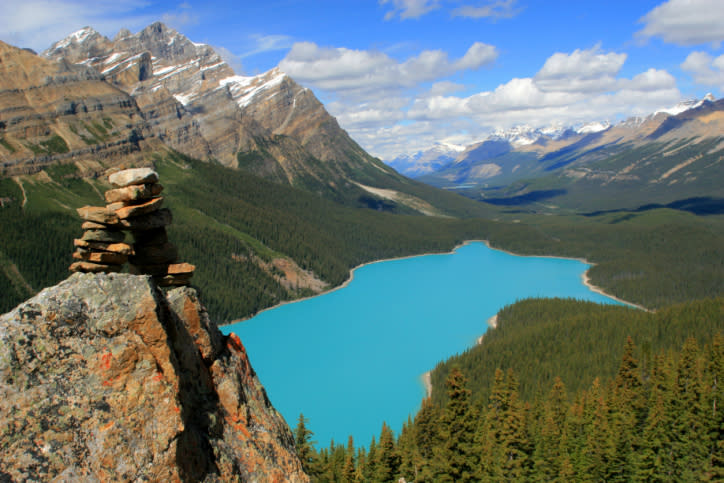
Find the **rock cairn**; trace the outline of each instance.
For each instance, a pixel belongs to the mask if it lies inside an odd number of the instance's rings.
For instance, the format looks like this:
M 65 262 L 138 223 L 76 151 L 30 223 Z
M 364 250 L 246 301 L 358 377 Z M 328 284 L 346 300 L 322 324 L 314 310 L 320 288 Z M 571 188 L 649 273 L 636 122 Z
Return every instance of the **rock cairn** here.
M 145 274 L 151 275 L 159 286 L 173 286 L 188 285 L 195 269 L 193 265 L 186 263 L 177 263 L 178 252 L 175 246 L 169 242 L 165 227 L 172 222 L 171 211 L 166 208 L 162 209 L 163 197 L 159 196 L 163 188 L 158 182 L 158 173 L 148 168 L 137 168 L 120 171 L 109 175 L 109 181 L 115 188 L 105 192 L 106 207 L 85 206 L 77 210 L 83 221 L 81 228 L 85 231 L 81 238 L 73 240 L 76 251 L 72 254 L 76 261 L 68 268 L 74 272 L 108 273 L 121 271 L 125 263 L 129 261 L 129 272 L 136 275 Z M 132 246 L 124 242 L 129 230 L 135 240 Z

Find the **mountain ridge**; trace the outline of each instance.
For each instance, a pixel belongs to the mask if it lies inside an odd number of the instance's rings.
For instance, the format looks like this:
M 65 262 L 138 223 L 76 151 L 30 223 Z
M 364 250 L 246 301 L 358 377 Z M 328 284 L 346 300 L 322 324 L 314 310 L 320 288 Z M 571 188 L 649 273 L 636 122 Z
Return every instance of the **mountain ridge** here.
M 277 68 L 256 76 L 240 76 L 208 45 L 195 43 L 176 31 L 157 21 L 136 34 L 122 30 L 112 41 L 89 28 L 83 29 L 56 43 L 41 54 L 45 58 L 93 67 L 109 82 L 128 93 L 137 103 L 153 135 L 175 150 L 198 159 L 215 161 L 291 185 L 338 193 L 354 187 L 348 180 L 369 184 L 400 181 L 398 175 L 384 164 L 370 156 L 350 138 L 309 89 L 303 87 Z

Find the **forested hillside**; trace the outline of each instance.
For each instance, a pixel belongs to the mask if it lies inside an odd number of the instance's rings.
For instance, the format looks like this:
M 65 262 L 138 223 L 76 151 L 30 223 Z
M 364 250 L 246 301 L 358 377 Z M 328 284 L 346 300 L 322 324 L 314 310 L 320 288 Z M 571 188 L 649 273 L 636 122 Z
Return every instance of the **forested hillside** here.
M 656 353 L 676 349 L 690 336 L 703 345 L 724 329 L 724 297 L 682 303 L 653 312 L 622 306 L 605 305 L 568 299 L 527 299 L 505 307 L 497 314 L 497 328 L 488 330 L 479 344 L 439 364 L 432 372 L 432 399 L 438 406 L 446 403 L 445 381 L 455 366 L 467 375 L 473 400 L 488 400 L 496 369 L 512 369 L 518 375 L 520 396 L 529 401 L 544 393 L 553 383 L 554 378 L 560 377 L 573 394 L 583 389 L 595 378 L 607 379 L 614 376 L 626 337 L 634 338 L 638 347 L 636 356 L 643 368 L 650 367 Z
M 625 340 L 617 371 L 609 376 L 585 380 L 586 387 L 576 391 L 567 387 L 566 380 L 557 376 L 530 398 L 521 393 L 520 374 L 513 370 L 496 369 L 485 398 L 473 398 L 464 370 L 456 366 L 449 373 L 445 383 L 446 401 L 442 407 L 427 398 L 413 421 L 408 421 L 397 436 L 384 423 L 378 438 L 366 448 L 355 449 L 352 439 L 345 445 L 333 443 L 317 452 L 311 444 L 313 436 L 301 415 L 296 431 L 297 444 L 306 471 L 318 482 L 396 481 L 401 477 L 408 481 L 720 481 L 724 476 L 724 412 L 721 407 L 724 370 L 724 337 L 720 318 L 718 330 L 704 345 L 689 337 L 680 349 L 652 352 L 643 360 L 637 357 L 638 350 L 630 337 Z
M 376 259 L 447 250 L 468 239 L 488 239 L 492 245 L 521 254 L 581 257 L 597 264 L 589 271 L 593 283 L 622 298 L 653 309 L 692 299 L 718 296 L 724 289 L 724 223 L 719 216 L 704 217 L 673 210 L 602 214 L 595 216 L 539 217 L 523 214 L 492 213 L 469 199 L 410 183 L 416 194 L 434 204 L 446 217 L 423 216 L 400 205 L 372 197 L 383 211 L 369 209 L 367 198 L 355 206 L 339 204 L 311 193 L 260 179 L 247 173 L 211 163 L 202 163 L 172 152 L 153 160 L 166 188 L 163 195 L 175 218 L 168 232 L 184 258 L 198 267 L 194 282 L 203 292 L 212 317 L 221 322 L 242 318 L 278 302 L 314 293 L 303 285 L 285 284 L 283 274 L 271 266 L 273 260 L 290 260 L 331 288 L 345 281 L 352 267 Z M 7 311 L 33 293 L 66 277 L 74 238 L 82 233 L 75 207 L 103 204 L 101 194 L 108 186 L 104 178 L 81 178 L 74 165 L 55 165 L 37 174 L 1 179 L 0 238 L 0 310 Z

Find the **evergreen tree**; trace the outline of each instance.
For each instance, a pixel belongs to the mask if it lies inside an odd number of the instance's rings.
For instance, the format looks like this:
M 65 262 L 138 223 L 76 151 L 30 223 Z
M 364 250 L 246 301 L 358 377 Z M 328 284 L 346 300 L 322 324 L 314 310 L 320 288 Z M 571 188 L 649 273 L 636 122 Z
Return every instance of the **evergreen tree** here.
M 307 428 L 308 419 L 304 417 L 304 415 L 300 413 L 295 431 L 295 444 L 298 456 L 302 464 L 303 471 L 311 477 L 316 476 L 319 470 L 317 453 L 313 445 L 317 442 L 312 441 L 313 432 Z
M 376 466 L 374 474 L 374 481 L 383 482 L 393 481 L 397 473 L 399 466 L 399 458 L 396 451 L 394 440 L 394 435 L 389 427 L 384 422 L 380 434 L 379 444 L 377 445 L 376 458 Z
M 416 481 L 433 481 L 434 472 L 433 467 L 434 449 L 440 440 L 439 434 L 440 430 L 440 413 L 438 407 L 434 404 L 430 398 L 425 398 L 422 402 L 421 408 L 415 417 L 414 422 L 413 434 L 415 450 L 413 456 L 418 476 Z
M 560 474 L 564 456 L 562 453 L 565 449 L 563 438 L 564 428 L 567 411 L 568 403 L 565 387 L 560 378 L 556 377 L 552 388 L 547 398 L 543 404 L 542 414 L 536 422 L 538 426 L 535 445 L 534 460 L 534 470 L 533 475 L 536 481 L 552 481 Z
M 706 473 L 705 478 L 711 481 L 724 481 L 724 409 L 722 405 L 724 393 L 724 337 L 721 333 L 717 333 L 712 341 L 709 358 L 709 371 L 707 382 L 709 393 L 707 408 L 709 423 L 711 456 Z
M 397 449 L 399 457 L 399 475 L 407 481 L 415 481 L 417 477 L 418 458 L 416 458 L 416 453 L 413 424 L 412 418 L 408 416 L 408 420 L 404 423 L 397 442 Z
M 694 479 L 696 474 L 707 464 L 708 450 L 708 436 L 705 429 L 705 403 L 702 399 L 702 391 L 701 362 L 699 358 L 700 350 L 698 344 L 695 339 L 689 337 L 683 346 L 676 374 L 675 395 L 670 402 L 674 409 L 673 414 L 674 418 L 672 431 L 673 437 L 671 449 L 674 466 L 674 476 L 679 479 L 688 481 Z
M 635 348 L 632 340 L 629 336 L 624 347 L 624 351 L 619 369 L 612 386 L 609 407 L 610 411 L 609 418 L 612 438 L 614 442 L 614 446 L 609 467 L 609 471 L 606 477 L 607 481 L 616 482 L 631 481 L 634 464 L 633 457 L 637 452 L 639 431 L 646 415 L 645 410 L 646 401 L 637 361 L 634 356 Z
M 467 381 L 459 368 L 453 368 L 450 373 L 446 384 L 448 393 L 448 401 L 442 416 L 440 427 L 441 443 L 438 447 L 434 457 L 435 463 L 435 481 L 451 481 L 460 482 L 473 480 L 477 465 L 477 456 L 474 451 L 474 441 L 476 426 L 476 420 L 470 401 L 471 391 L 466 387 Z
M 353 436 L 349 435 L 344 464 L 341 481 L 345 483 L 353 483 L 355 480 L 355 475 L 356 471 L 355 464 L 355 452 Z

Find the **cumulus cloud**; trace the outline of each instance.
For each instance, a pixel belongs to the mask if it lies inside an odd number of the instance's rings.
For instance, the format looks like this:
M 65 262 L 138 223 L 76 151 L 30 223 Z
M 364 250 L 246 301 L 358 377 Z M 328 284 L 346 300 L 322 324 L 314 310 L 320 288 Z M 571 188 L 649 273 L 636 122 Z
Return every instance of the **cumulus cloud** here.
M 393 90 L 414 87 L 421 83 L 440 79 L 462 70 L 474 70 L 492 62 L 498 57 L 496 47 L 478 42 L 473 44 L 462 58 L 452 61 L 445 52 L 438 50 L 426 50 L 413 57 L 400 62 L 379 51 L 356 50 L 343 48 L 329 48 L 321 47 L 311 42 L 300 42 L 295 44 L 280 64 L 280 68 L 297 80 L 317 88 L 330 91 L 343 96 L 364 96 L 382 90 Z
M 724 40 L 724 9 L 720 0 L 669 0 L 647 13 L 640 21 L 646 25 L 637 35 L 644 38 L 657 36 L 670 43 L 687 46 L 707 43 L 718 44 Z
M 696 83 L 705 86 L 713 86 L 724 89 L 724 55 L 714 58 L 710 54 L 703 52 L 695 51 L 690 53 L 681 65 L 682 70 L 688 72 L 693 78 Z
M 516 8 L 516 0 L 496 0 L 498 1 L 486 2 L 484 4 L 470 5 L 464 5 L 454 9 L 452 12 L 452 16 L 466 17 L 475 19 L 486 18 L 511 18 L 518 14 L 522 9 Z
M 385 14 L 385 20 L 390 20 L 398 16 L 403 20 L 413 18 L 418 18 L 433 10 L 439 8 L 439 0 L 380 0 L 380 5 L 391 4 L 393 8 Z
M 530 77 L 514 78 L 490 90 L 467 95 L 455 95 L 460 86 L 448 81 L 436 82 L 426 94 L 412 98 L 405 107 L 405 120 L 394 125 L 392 116 L 387 116 L 385 121 L 375 124 L 367 111 L 367 123 L 345 125 L 345 115 L 339 120 L 363 146 L 384 159 L 390 159 L 403 152 L 412 152 L 444 139 L 466 144 L 478 141 L 494 130 L 522 124 L 544 127 L 554 124 L 572 125 L 593 120 L 611 120 L 631 115 L 643 115 L 674 104 L 681 99 L 675 78 L 666 70 L 648 69 L 629 78 L 618 75 L 627 57 L 623 54 L 603 53 L 598 46 L 590 49 L 552 55 L 535 75 Z M 724 65 L 724 56 L 718 59 L 700 58 L 696 64 L 701 72 L 720 73 Z M 696 58 L 687 64 L 694 67 Z
M 570 54 L 556 53 L 549 57 L 540 71 L 536 74 L 535 79 L 537 86 L 541 89 L 547 91 L 582 92 L 601 92 L 612 88 L 616 82 L 615 78 L 626 60 L 626 54 L 608 53 L 602 53 L 599 46 L 586 50 L 577 49 Z

